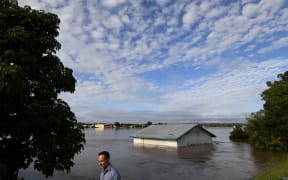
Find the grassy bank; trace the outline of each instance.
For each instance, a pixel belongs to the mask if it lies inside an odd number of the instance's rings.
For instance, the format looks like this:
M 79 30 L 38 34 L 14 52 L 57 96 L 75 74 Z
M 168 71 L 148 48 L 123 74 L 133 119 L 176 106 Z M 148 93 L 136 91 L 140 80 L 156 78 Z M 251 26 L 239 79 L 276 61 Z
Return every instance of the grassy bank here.
M 255 179 L 258 180 L 288 180 L 288 158 L 285 159 L 275 164 L 271 167 L 262 171 Z

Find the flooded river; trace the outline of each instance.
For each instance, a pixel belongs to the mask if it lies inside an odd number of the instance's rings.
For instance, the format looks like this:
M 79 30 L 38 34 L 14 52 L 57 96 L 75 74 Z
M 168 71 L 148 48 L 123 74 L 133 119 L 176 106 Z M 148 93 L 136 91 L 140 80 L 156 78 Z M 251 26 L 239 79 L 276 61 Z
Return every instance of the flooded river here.
M 56 172 L 54 176 L 47 179 L 56 180 L 98 180 L 100 171 L 97 161 L 98 152 L 105 150 L 110 151 L 112 164 L 118 168 L 122 176 L 122 180 L 174 180 L 178 179 L 185 180 L 207 180 L 211 179 L 216 180 L 240 180 L 253 179 L 259 170 L 268 166 L 272 163 L 282 158 L 287 158 L 287 154 L 279 153 L 271 153 L 252 150 L 249 144 L 243 143 L 237 143 L 231 142 L 228 137 L 232 128 L 209 128 L 207 129 L 217 136 L 214 140 L 214 144 L 205 146 L 195 146 L 187 148 L 182 148 L 178 150 L 167 148 L 152 148 L 134 147 L 132 138 L 130 136 L 140 129 L 125 129 L 113 130 L 115 129 L 99 130 L 89 129 L 85 130 L 86 138 L 86 142 L 85 149 L 75 157 L 75 164 L 70 173 Z M 42 174 L 33 170 L 33 168 L 29 168 L 19 173 L 19 178 L 24 177 L 25 180 L 31 179 L 35 180 L 46 179 Z

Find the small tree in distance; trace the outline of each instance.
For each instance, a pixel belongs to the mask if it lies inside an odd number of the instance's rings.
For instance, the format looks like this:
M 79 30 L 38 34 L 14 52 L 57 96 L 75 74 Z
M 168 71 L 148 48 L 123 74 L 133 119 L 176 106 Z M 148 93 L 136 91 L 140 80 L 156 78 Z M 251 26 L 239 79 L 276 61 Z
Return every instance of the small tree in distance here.
M 229 138 L 231 139 L 229 140 L 238 141 L 246 141 L 248 140 L 248 136 L 246 132 L 243 130 L 242 125 L 235 125 L 233 128 L 232 133 L 231 131 Z
M 147 121 L 147 122 L 144 127 L 147 127 L 153 124 L 152 123 L 151 121 Z
M 118 128 L 122 125 L 118 122 L 115 122 L 114 125 L 117 129 Z
M 73 71 L 63 65 L 59 58 L 55 55 L 56 51 L 60 49 L 61 45 L 56 39 L 60 21 L 57 15 L 42 11 L 34 10 L 27 6 L 23 8 L 14 3 L 11 4 L 8 0 L 0 0 L 0 117 L 0 173 L 0 179 L 17 179 L 18 170 L 22 168 L 26 168 L 32 163 L 34 163 L 34 168 L 47 176 L 52 176 L 55 169 L 68 172 L 73 165 L 73 159 L 76 153 L 79 153 L 84 146 L 85 141 L 81 126 L 78 124 L 74 114 L 66 102 L 58 98 L 59 93 L 64 92 L 74 92 L 76 80 L 72 75 Z

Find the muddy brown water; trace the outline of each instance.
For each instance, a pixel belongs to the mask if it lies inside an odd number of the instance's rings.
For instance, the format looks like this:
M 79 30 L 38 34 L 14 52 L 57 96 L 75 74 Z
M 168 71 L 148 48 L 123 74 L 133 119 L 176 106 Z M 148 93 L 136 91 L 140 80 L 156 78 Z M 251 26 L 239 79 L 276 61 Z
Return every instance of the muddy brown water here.
M 215 134 L 217 137 L 213 139 L 214 143 L 212 145 L 196 146 L 185 148 L 181 148 L 177 150 L 172 148 L 157 148 L 137 147 L 133 146 L 133 141 L 130 136 L 140 129 L 113 129 L 101 130 L 89 129 L 85 130 L 86 142 L 85 149 L 75 157 L 75 164 L 69 174 L 61 172 L 56 172 L 54 176 L 46 179 L 41 173 L 34 171 L 32 166 L 25 170 L 19 171 L 19 178 L 38 180 L 44 179 L 53 180 L 99 180 L 100 170 L 97 161 L 97 156 L 98 152 L 105 150 L 109 151 L 111 155 L 111 161 L 113 165 L 119 169 L 123 180 L 184 180 L 207 180 L 211 179 L 216 180 L 241 180 L 252 179 L 262 169 L 269 166 L 280 159 L 288 157 L 288 153 L 272 153 L 254 150 L 249 144 L 243 143 L 234 143 L 228 139 L 231 128 L 208 128 L 208 130 Z

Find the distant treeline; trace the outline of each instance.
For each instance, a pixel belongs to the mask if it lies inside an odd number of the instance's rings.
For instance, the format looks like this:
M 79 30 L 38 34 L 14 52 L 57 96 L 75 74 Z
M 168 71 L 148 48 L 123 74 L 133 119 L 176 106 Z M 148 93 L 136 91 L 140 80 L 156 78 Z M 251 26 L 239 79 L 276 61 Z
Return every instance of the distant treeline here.
M 109 126 L 112 128 L 144 128 L 148 126 L 153 124 L 154 125 L 169 124 L 167 123 L 163 123 L 159 122 L 157 123 L 153 123 L 149 121 L 145 123 L 121 123 L 117 122 L 108 124 L 105 124 Z M 198 124 L 205 127 L 233 127 L 239 125 L 244 125 L 244 123 L 211 123 L 207 122 L 209 123 L 196 123 Z M 103 124 L 101 123 L 87 123 L 79 122 L 79 124 L 83 126 L 85 128 L 93 128 L 97 125 L 95 124 Z
M 199 123 L 200 125 L 208 127 L 233 127 L 239 125 L 244 125 L 244 123 Z

